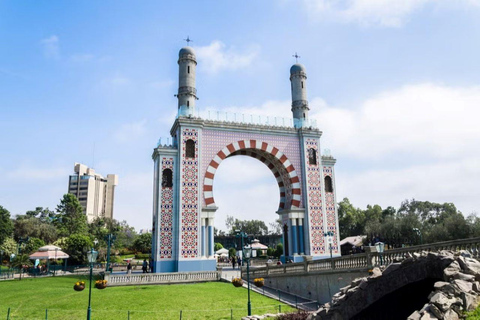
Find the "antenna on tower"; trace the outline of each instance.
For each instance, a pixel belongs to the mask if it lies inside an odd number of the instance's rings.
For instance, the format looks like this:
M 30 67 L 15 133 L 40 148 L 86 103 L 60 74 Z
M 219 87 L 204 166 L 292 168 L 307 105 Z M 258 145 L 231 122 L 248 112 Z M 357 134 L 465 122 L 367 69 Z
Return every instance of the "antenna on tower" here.
M 189 42 L 193 42 L 194 41 L 190 39 L 188 35 L 186 39 L 182 39 L 187 42 L 187 47 L 189 44 Z
M 292 57 L 295 57 L 296 61 L 297 64 L 298 62 L 298 58 L 300 58 L 300 57 L 297 53 L 296 51 L 294 56 L 293 54 Z

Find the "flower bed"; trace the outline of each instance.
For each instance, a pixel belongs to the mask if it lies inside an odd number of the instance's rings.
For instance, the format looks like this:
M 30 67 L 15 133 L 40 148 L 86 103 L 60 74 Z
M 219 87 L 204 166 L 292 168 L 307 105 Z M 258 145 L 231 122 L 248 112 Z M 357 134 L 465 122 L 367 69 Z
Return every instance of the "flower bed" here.
M 232 284 L 236 287 L 240 287 L 243 286 L 243 280 L 240 278 L 233 278 L 232 280 Z
M 79 281 L 74 284 L 74 290 L 77 291 L 81 291 L 85 289 L 85 282 L 83 281 Z
M 97 280 L 95 283 L 95 287 L 98 289 L 105 289 L 107 286 L 107 280 Z
M 262 278 L 255 278 L 254 281 L 254 285 L 258 287 L 263 287 L 264 285 L 264 279 Z

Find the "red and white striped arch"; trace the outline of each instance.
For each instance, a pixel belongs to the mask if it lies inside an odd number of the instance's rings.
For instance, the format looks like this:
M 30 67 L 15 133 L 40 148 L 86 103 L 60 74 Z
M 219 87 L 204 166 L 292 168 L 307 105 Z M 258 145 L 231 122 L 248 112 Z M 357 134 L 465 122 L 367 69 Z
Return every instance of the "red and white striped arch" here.
M 284 154 L 277 148 L 265 142 L 257 140 L 241 140 L 228 145 L 218 152 L 212 160 L 206 170 L 203 187 L 204 194 L 204 198 L 206 206 L 215 206 L 213 191 L 213 182 L 216 171 L 221 162 L 228 157 L 238 155 L 245 155 L 253 157 L 261 161 L 268 166 L 274 175 L 279 186 L 280 196 L 280 200 L 279 209 L 294 208 L 299 208 L 301 201 L 301 190 L 299 178 L 292 164 L 285 154 Z

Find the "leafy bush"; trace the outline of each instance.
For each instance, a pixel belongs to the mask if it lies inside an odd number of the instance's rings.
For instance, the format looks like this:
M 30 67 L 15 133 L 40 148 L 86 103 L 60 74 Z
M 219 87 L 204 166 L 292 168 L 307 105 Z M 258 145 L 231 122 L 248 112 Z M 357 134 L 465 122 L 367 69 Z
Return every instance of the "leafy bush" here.
M 135 259 L 147 259 L 147 260 L 151 258 L 151 254 L 147 254 L 149 253 L 145 254 L 135 254 Z

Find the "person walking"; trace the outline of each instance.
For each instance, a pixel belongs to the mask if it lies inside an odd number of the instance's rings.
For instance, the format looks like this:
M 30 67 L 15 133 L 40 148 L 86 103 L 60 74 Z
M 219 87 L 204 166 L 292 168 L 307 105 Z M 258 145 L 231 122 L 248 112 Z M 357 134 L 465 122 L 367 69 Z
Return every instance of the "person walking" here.
M 235 269 L 236 259 L 235 261 L 235 256 L 232 256 L 232 268 Z
M 130 275 L 131 274 L 132 266 L 130 260 L 127 265 L 127 274 Z
M 142 269 L 143 273 L 147 273 L 148 264 L 145 258 L 142 265 Z

